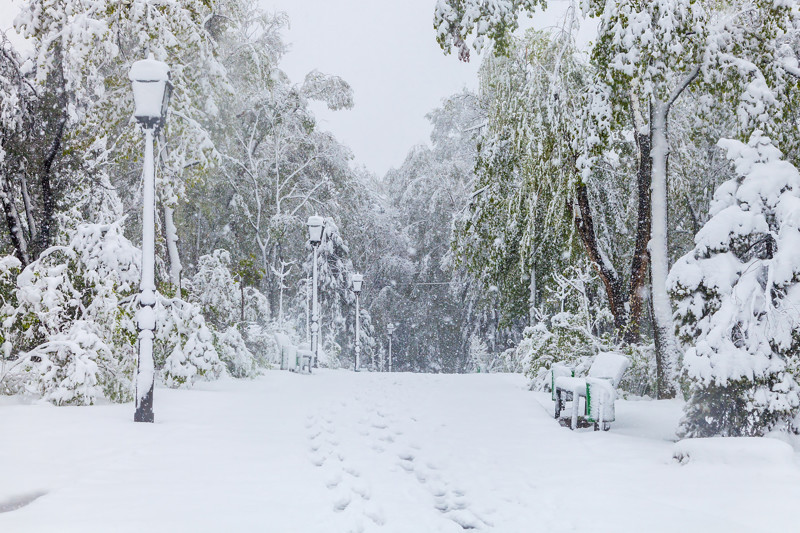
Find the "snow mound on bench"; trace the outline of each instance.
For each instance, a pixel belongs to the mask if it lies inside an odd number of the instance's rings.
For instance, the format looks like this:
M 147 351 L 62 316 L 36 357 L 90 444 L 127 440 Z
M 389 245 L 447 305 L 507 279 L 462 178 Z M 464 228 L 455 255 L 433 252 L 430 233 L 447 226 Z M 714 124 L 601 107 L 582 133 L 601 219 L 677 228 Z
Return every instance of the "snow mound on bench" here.
M 621 379 L 630 364 L 630 360 L 622 354 L 611 352 L 600 352 L 594 359 L 588 373 L 588 377 L 597 378 L 604 378 L 611 379 L 614 387 L 618 386 Z
M 794 452 L 791 445 L 773 438 L 753 437 L 713 437 L 711 438 L 698 438 L 686 439 L 675 443 L 673 450 L 673 458 L 682 464 L 692 463 L 709 464 L 743 465 L 762 466 L 766 465 L 789 466 L 795 467 Z

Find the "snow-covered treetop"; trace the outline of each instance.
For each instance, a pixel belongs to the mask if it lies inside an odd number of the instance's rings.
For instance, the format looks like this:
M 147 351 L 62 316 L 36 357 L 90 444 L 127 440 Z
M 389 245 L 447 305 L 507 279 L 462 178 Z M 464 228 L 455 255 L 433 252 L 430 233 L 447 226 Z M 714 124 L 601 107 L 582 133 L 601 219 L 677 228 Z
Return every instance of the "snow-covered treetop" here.
M 484 47 L 486 38 L 492 39 L 498 50 L 503 50 L 508 43 L 507 38 L 518 28 L 520 12 L 533 12 L 537 7 L 545 8 L 546 0 L 438 0 L 435 8 L 434 23 L 437 41 L 445 52 L 449 53 L 454 45 L 458 50 L 459 58 L 464 61 L 469 61 L 469 40 L 472 35 L 472 46 L 479 54 Z
M 313 70 L 306 75 L 302 88 L 302 92 L 307 98 L 324 102 L 330 110 L 350 109 L 354 106 L 352 89 L 346 81 L 337 76 L 327 75 L 315 70 Z

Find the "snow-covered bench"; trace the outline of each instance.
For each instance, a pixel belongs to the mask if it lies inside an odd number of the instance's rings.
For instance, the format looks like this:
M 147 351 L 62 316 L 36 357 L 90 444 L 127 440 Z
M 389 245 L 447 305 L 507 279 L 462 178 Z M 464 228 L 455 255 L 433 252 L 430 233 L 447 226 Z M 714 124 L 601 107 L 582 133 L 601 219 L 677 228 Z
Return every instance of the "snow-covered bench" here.
M 289 357 L 290 348 L 292 345 L 291 340 L 287 335 L 280 333 L 275 333 L 274 338 L 277 345 L 280 358 L 280 370 L 294 370 L 294 365 L 290 366 L 290 361 L 293 359 Z
M 312 371 L 313 353 L 310 349 L 306 343 L 297 348 L 297 364 L 299 367 L 300 371 L 305 371 L 310 374 Z
M 572 408 L 570 426 L 573 430 L 577 427 L 580 399 L 585 398 L 585 408 L 584 412 L 586 420 L 594 425 L 594 430 L 608 430 L 611 422 L 615 421 L 615 409 L 616 389 L 624 373 L 630 365 L 629 359 L 621 354 L 606 352 L 596 355 L 586 377 L 573 377 L 565 372 L 563 367 L 557 369 L 555 364 L 551 373 L 552 379 L 553 397 L 555 401 L 555 418 L 560 419 L 562 410 L 566 407 L 566 402 L 572 401 Z
M 292 343 L 290 337 L 281 333 L 275 333 L 274 337 L 279 349 L 280 357 L 280 366 L 281 370 L 288 370 L 293 372 L 304 371 L 311 373 L 313 354 L 305 345 L 298 347 Z
M 575 373 L 575 369 L 566 365 L 558 363 L 554 363 L 551 367 L 550 371 L 551 383 L 551 398 L 554 402 L 556 399 L 556 395 L 555 380 L 560 377 L 574 377 Z

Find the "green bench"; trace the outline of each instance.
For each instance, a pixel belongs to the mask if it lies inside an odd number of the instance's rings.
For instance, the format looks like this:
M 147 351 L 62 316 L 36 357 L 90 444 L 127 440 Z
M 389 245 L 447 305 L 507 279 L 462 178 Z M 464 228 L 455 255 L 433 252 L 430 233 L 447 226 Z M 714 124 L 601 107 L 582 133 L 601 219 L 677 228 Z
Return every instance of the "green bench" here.
M 602 429 L 606 432 L 610 427 L 610 423 L 615 420 L 615 409 L 616 389 L 624 373 L 630 365 L 629 359 L 623 355 L 611 352 L 603 352 L 595 356 L 586 377 L 574 377 L 574 369 L 561 365 L 553 365 L 551 372 L 552 397 L 555 403 L 554 415 L 557 420 L 561 419 L 562 411 L 566 410 L 567 402 L 571 402 L 569 425 L 572 430 L 579 426 L 580 403 L 584 404 L 583 415 L 584 422 L 594 425 L 595 430 Z

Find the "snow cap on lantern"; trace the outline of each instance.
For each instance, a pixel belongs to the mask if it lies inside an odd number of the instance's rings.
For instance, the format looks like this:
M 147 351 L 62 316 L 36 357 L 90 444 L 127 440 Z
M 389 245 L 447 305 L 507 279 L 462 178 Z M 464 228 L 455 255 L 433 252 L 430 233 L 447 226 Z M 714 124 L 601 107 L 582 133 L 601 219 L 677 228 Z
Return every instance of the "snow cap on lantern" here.
M 317 245 L 321 243 L 324 225 L 324 221 L 323 217 L 314 215 L 309 217 L 307 222 L 309 233 L 309 238 L 312 245 Z
M 129 78 L 132 83 L 135 107 L 134 116 L 145 128 L 157 127 L 163 124 L 172 90 L 169 66 L 165 63 L 154 59 L 153 55 L 149 54 L 148 58 L 134 62 L 129 73 Z
M 357 294 L 361 292 L 362 288 L 363 278 L 363 274 L 358 273 L 354 273 L 351 278 L 353 286 L 353 291 Z

